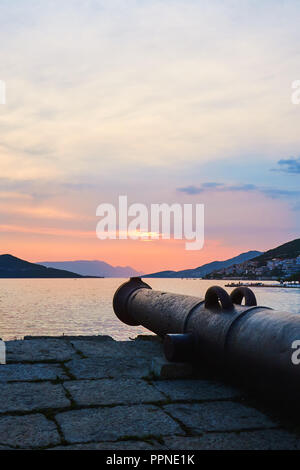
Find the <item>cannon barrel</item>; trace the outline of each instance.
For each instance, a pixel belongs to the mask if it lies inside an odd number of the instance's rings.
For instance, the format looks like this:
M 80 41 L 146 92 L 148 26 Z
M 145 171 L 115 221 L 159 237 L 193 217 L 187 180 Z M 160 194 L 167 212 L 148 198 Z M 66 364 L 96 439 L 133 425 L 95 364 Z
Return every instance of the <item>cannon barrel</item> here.
M 201 367 L 221 371 L 249 388 L 266 395 L 271 399 L 281 400 L 282 404 L 298 405 L 300 388 L 300 364 L 297 366 L 297 347 L 300 355 L 300 315 L 277 311 L 267 307 L 258 306 L 253 292 L 248 287 L 238 287 L 229 295 L 223 288 L 216 286 L 210 287 L 203 298 L 164 292 L 155 291 L 140 278 L 133 278 L 121 285 L 114 295 L 113 304 L 114 310 L 118 318 L 127 325 L 141 325 L 164 338 L 164 350 L 166 358 L 170 361 L 190 361 Z

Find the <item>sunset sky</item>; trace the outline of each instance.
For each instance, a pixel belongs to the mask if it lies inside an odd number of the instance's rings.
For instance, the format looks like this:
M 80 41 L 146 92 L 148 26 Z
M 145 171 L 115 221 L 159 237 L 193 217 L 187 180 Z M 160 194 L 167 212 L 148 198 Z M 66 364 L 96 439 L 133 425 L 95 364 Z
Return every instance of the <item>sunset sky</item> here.
M 265 250 L 299 237 L 300 219 L 300 106 L 291 103 L 292 83 L 300 78 L 300 4 L 298 0 L 105 0 L 0 0 L 0 79 L 6 82 L 6 105 L 0 105 L 0 227 L 1 253 L 10 253 L 30 261 L 59 261 L 81 259 L 99 259 L 114 265 L 129 265 L 144 272 L 195 267 L 209 261 L 226 259 L 248 250 Z M 185 241 L 172 240 L 168 241 L 98 240 L 96 236 L 96 208 L 101 203 L 117 204 L 119 195 L 128 195 L 128 203 L 205 203 L 205 245 L 201 251 L 185 251 Z

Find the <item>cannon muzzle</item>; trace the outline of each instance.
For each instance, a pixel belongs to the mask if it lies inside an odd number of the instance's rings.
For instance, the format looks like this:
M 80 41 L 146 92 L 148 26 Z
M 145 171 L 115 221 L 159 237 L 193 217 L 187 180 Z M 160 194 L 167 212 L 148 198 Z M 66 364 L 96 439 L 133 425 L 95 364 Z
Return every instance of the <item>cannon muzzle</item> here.
M 300 389 L 300 315 L 288 313 L 257 305 L 254 293 L 248 287 L 237 287 L 230 295 L 222 288 L 218 286 L 210 287 L 203 298 L 151 290 L 150 286 L 139 278 L 132 278 L 127 282 L 121 285 L 114 295 L 113 308 L 118 318 L 128 325 L 141 325 L 163 338 L 165 356 L 170 361 L 184 362 L 189 361 L 199 366 L 220 371 L 253 390 L 258 391 L 271 399 L 281 400 L 282 404 L 298 405 Z

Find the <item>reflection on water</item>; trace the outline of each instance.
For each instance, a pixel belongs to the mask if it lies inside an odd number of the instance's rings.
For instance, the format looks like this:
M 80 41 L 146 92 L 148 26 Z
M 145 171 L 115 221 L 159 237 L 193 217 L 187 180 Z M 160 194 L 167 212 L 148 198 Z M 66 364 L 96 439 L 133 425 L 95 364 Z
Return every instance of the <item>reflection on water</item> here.
M 117 288 L 124 280 L 118 279 L 1 279 L 0 284 L 0 337 L 5 340 L 23 337 L 27 335 L 88 335 L 107 334 L 121 341 L 148 331 L 141 327 L 129 327 L 121 323 L 115 316 L 112 309 L 112 298 Z M 300 289 L 253 288 L 258 300 L 258 304 L 293 313 L 300 313 Z M 154 289 L 199 296 L 203 297 L 208 287 L 216 284 L 224 286 L 226 281 L 218 281 L 168 279 L 151 279 L 146 280 Z M 228 288 L 228 293 L 233 289 Z

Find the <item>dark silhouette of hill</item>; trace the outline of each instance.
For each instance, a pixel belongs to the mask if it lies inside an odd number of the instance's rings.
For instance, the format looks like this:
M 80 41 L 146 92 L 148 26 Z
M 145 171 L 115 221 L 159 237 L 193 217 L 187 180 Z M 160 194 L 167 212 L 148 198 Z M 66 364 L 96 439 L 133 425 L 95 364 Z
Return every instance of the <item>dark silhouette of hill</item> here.
M 79 278 L 84 277 L 72 272 L 57 269 L 49 268 L 36 264 L 28 262 L 19 258 L 13 256 L 9 254 L 5 254 L 0 256 L 0 278 Z
M 215 261 L 201 266 L 196 268 L 192 269 L 177 271 L 163 271 L 147 275 L 142 277 L 159 278 L 201 278 L 210 273 L 217 270 L 235 265 L 246 261 L 251 260 L 262 253 L 258 251 L 248 251 L 250 252 L 243 253 L 237 256 L 224 261 Z
M 257 257 L 253 258 L 253 261 L 259 262 L 259 266 L 266 265 L 267 261 L 271 260 L 275 258 L 282 259 L 290 259 L 295 258 L 300 255 L 300 239 L 296 239 L 286 243 L 275 248 L 269 250 Z

